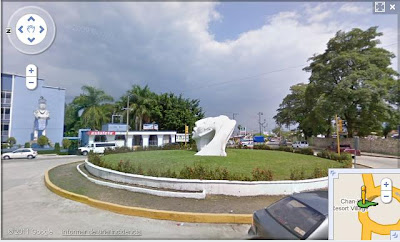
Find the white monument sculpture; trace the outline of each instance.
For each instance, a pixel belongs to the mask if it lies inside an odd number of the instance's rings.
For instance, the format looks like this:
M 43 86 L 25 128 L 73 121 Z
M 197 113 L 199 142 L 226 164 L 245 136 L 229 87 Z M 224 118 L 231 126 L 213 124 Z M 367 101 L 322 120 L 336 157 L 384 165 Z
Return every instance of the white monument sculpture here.
M 229 119 L 227 116 L 221 115 L 217 117 L 211 117 L 202 119 L 196 122 L 194 128 L 192 137 L 196 142 L 198 152 L 194 155 L 205 156 L 225 156 L 227 155 L 225 151 L 226 145 L 235 128 L 236 122 L 237 121 Z
M 47 123 L 50 118 L 50 113 L 46 108 L 46 99 L 45 99 L 41 96 L 39 100 L 39 109 L 38 109 L 35 111 L 34 112 L 35 119 L 34 128 L 34 139 L 35 141 L 38 139 L 39 131 L 42 131 L 41 135 L 45 136 L 46 135 L 46 131 Z

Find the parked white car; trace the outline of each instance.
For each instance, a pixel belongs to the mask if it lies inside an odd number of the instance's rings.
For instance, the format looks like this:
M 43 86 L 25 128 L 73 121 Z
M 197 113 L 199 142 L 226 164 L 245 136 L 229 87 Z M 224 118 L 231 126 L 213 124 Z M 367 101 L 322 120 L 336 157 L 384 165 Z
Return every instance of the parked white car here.
M 253 140 L 248 139 L 244 139 L 240 141 L 240 144 L 244 147 L 252 148 L 254 145 Z
M 93 143 L 83 147 L 79 147 L 79 153 L 83 155 L 88 155 L 90 151 L 94 151 L 92 152 L 97 153 L 103 154 L 105 150 L 105 148 L 112 148 L 112 149 L 116 147 L 116 144 L 111 142 L 99 142 L 97 143 Z
M 297 142 L 293 142 L 292 147 L 295 148 L 308 148 L 309 146 L 309 145 L 307 141 L 295 141 Z
M 18 149 L 13 151 L 14 152 L 9 152 L 2 154 L 2 159 L 6 160 L 9 159 L 25 158 L 32 159 L 36 157 L 37 156 L 37 152 L 30 148 L 22 148 Z

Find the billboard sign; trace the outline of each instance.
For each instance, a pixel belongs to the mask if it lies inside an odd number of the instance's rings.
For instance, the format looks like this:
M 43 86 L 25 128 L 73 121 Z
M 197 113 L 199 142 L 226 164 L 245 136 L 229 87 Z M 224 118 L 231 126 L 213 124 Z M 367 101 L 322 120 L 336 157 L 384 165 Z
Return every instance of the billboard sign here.
M 105 131 L 110 131 L 123 132 L 127 130 L 127 125 L 125 124 L 120 124 L 108 123 L 110 124 L 106 124 L 102 126 L 102 130 Z
M 176 134 L 176 140 L 174 141 L 179 142 L 189 142 L 189 136 L 188 134 L 184 135 L 186 134 Z
M 246 135 L 247 134 L 246 131 L 246 127 L 240 127 L 239 132 L 240 135 Z
M 158 130 L 158 124 L 155 124 L 152 123 L 148 124 L 143 124 L 143 130 Z
M 115 131 L 88 131 L 87 134 L 90 135 L 115 135 Z

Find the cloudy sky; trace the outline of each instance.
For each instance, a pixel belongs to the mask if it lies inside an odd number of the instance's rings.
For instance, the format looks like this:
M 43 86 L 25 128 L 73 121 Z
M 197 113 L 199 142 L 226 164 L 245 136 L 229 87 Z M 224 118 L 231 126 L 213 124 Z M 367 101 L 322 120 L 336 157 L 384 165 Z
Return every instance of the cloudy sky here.
M 187 97 L 200 99 L 207 116 L 223 114 L 232 117 L 232 113 L 238 113 L 236 120 L 250 129 L 258 130 L 258 112 L 263 112 L 269 129 L 275 128 L 273 117 L 283 97 L 287 95 L 291 85 L 301 82 L 307 82 L 309 74 L 301 70 L 307 63 L 307 59 L 316 53 L 321 53 L 325 50 L 327 41 L 339 30 L 349 30 L 356 27 L 365 29 L 377 25 L 384 34 L 381 45 L 397 54 L 397 19 L 395 15 L 372 15 L 372 3 L 218 3 L 214 2 L 188 3 L 169 2 L 165 3 L 105 3 L 75 3 L 30 3 L 29 5 L 42 7 L 52 15 L 57 28 L 57 34 L 53 45 L 44 53 L 37 55 L 25 55 L 17 51 L 3 35 L 3 72 L 24 74 L 26 65 L 32 63 L 37 65 L 40 71 L 40 78 L 44 79 L 47 85 L 65 87 L 67 91 L 67 102 L 81 93 L 80 87 L 84 84 L 101 88 L 114 97 L 119 98 L 132 84 L 149 85 L 152 91 L 181 93 Z M 12 13 L 28 4 L 3 2 L 3 23 L 7 23 Z M 397 62 L 393 59 L 393 66 L 397 68 Z

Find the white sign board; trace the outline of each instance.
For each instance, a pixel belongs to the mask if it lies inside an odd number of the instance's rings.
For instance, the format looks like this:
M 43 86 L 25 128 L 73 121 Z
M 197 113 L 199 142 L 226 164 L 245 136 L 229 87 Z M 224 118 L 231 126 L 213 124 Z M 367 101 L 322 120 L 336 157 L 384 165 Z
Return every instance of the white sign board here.
M 246 129 L 246 127 L 241 127 L 239 130 L 239 134 L 242 135 L 246 135 L 247 134 Z
M 149 124 L 143 124 L 143 130 L 158 130 L 158 124 L 154 124 L 153 123 Z
M 186 139 L 185 137 L 185 134 L 176 134 L 176 140 L 174 141 L 179 142 L 189 142 L 189 134 L 186 135 Z

